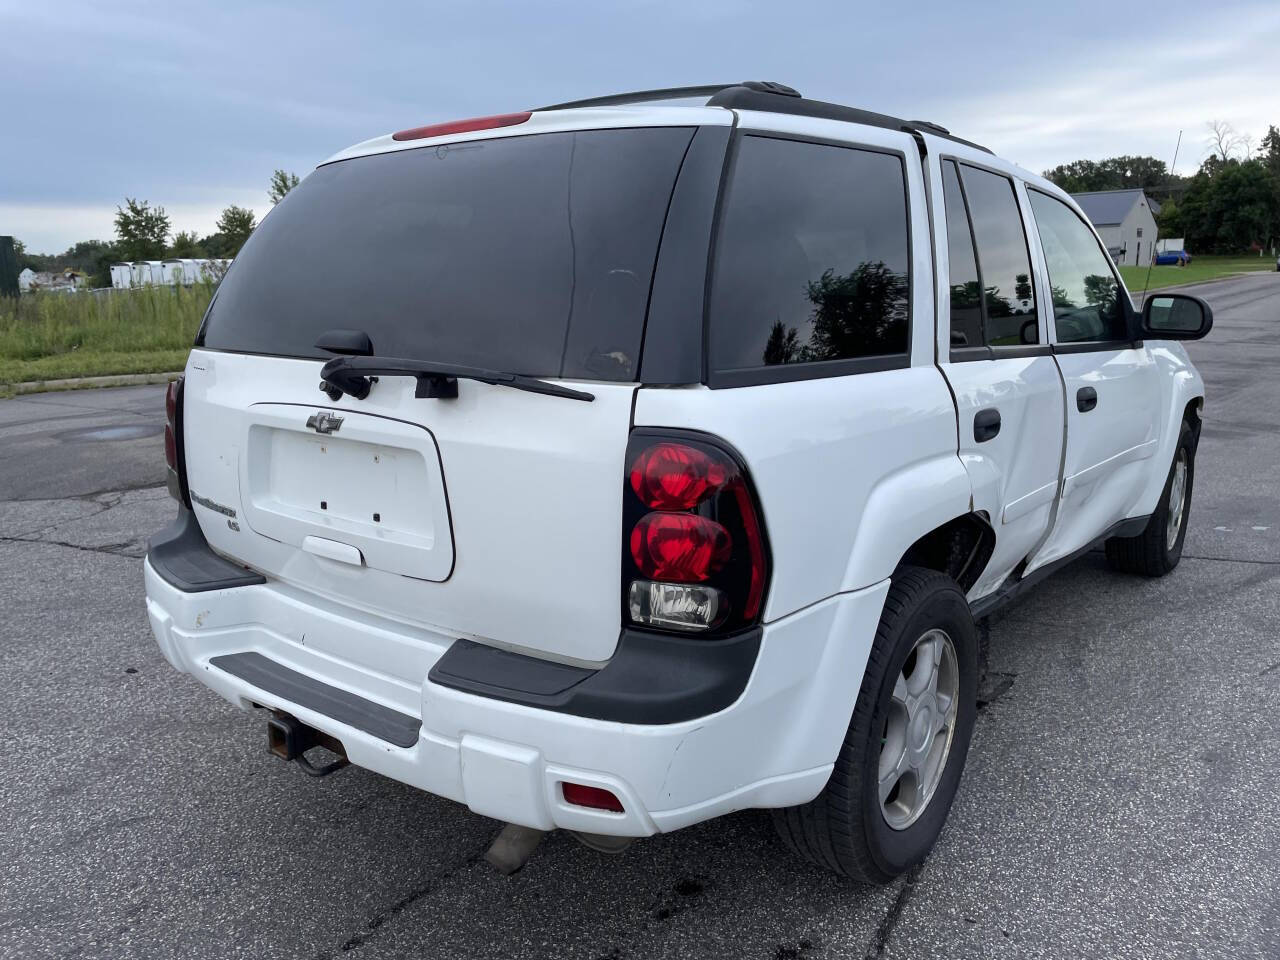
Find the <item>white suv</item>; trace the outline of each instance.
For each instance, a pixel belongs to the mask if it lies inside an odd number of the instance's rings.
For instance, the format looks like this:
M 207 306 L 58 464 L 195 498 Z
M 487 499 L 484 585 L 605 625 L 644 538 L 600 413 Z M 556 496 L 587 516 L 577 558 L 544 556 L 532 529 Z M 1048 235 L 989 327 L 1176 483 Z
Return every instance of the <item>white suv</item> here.
M 182 379 L 170 388 L 167 451 L 179 519 L 153 540 L 144 570 L 149 618 L 166 659 L 244 709 L 265 709 L 274 752 L 322 773 L 306 750 L 324 745 L 344 759 L 528 829 L 564 828 L 598 840 L 665 832 L 746 807 L 774 808 L 781 835 L 801 854 L 840 873 L 883 882 L 918 862 L 935 842 L 958 786 L 975 716 L 979 618 L 1099 542 L 1116 569 L 1160 576 L 1178 564 L 1185 532 L 1204 385 L 1178 341 L 1205 335 L 1211 311 L 1195 297 L 1153 296 L 1138 315 L 1094 230 L 1061 190 L 937 126 L 805 99 L 778 83 L 637 93 L 401 132 L 356 145 L 318 167 L 257 229 L 217 290 Z

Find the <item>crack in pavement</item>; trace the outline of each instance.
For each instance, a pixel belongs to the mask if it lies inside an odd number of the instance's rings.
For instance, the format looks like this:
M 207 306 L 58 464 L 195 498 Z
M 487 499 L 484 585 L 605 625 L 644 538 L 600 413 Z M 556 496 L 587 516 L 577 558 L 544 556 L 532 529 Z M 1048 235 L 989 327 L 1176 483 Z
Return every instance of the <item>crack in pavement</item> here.
M 479 851 L 442 873 L 435 876 L 386 908 L 374 914 L 366 923 L 363 929 L 355 933 L 342 943 L 338 949 L 338 953 L 346 953 L 359 948 L 370 940 L 387 923 L 424 898 L 433 893 L 453 877 L 479 862 L 483 857 L 483 851 Z M 328 952 L 322 952 L 316 956 L 316 960 L 330 960 L 335 954 Z
M 57 502 L 69 500 L 79 500 L 94 501 L 95 498 L 115 493 L 123 494 L 140 490 L 157 489 L 164 487 L 165 483 L 152 481 L 119 488 L 113 488 L 59 497 L 12 497 L 0 499 L 0 503 Z
M 1280 565 L 1280 561 L 1272 560 L 1265 560 L 1238 558 L 1188 555 L 1183 553 L 1182 559 L 1191 560 L 1212 561 L 1234 563 L 1242 563 L 1262 565 Z
M 137 540 L 105 545 L 95 548 L 63 541 L 45 539 L 42 534 L 58 527 L 88 520 L 106 513 L 120 505 L 127 493 L 139 490 L 162 489 L 164 484 L 148 484 L 143 486 L 129 487 L 59 498 L 41 498 L 37 501 L 20 499 L 0 500 L 0 504 L 33 502 L 56 503 L 67 501 L 81 501 L 93 504 L 99 508 L 90 513 L 81 516 L 59 519 L 31 529 L 22 529 L 11 535 L 0 536 L 0 542 L 30 542 L 47 543 L 79 549 L 92 550 L 126 556 L 130 554 L 116 553 L 119 549 L 133 545 Z
M 916 883 L 923 870 L 923 862 L 910 869 L 893 902 L 880 922 L 875 933 L 864 954 L 865 960 L 873 960 L 883 956 L 892 935 L 902 916 L 904 910 L 914 892 Z
M 134 546 L 139 541 L 128 541 L 98 546 L 89 546 L 62 541 L 45 539 L 34 537 L 18 537 L 0 536 L 0 543 L 22 543 L 58 546 L 87 552 L 91 552 L 131 559 L 140 559 L 141 555 L 124 552 L 125 548 Z

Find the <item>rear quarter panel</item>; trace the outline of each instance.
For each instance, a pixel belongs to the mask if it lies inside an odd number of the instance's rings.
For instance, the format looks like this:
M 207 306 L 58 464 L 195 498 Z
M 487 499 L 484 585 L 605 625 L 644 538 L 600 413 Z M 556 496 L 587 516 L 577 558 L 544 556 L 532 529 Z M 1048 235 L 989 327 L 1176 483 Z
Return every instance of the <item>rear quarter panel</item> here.
M 727 440 L 743 455 L 761 500 L 772 556 L 772 576 L 764 618 L 770 622 L 829 596 L 874 584 L 888 577 L 908 547 L 924 533 L 970 509 L 970 482 L 956 453 L 955 412 L 949 392 L 938 369 L 932 365 L 839 377 L 726 389 L 640 389 L 635 410 L 635 425 L 676 427 L 707 432 Z

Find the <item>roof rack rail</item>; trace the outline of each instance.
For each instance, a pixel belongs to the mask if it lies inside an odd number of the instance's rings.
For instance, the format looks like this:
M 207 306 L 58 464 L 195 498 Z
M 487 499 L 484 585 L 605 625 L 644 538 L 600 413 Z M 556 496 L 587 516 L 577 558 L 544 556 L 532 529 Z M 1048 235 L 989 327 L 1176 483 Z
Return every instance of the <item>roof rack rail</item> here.
M 930 121 L 908 120 L 844 105 L 803 98 L 794 88 L 780 83 L 763 81 L 747 81 L 742 83 L 678 87 L 623 93 L 568 102 L 537 108 L 541 112 L 586 107 L 614 106 L 677 99 L 706 97 L 708 106 L 826 118 L 901 131 L 915 135 L 925 133 L 946 139 L 992 154 L 989 148 L 954 135 L 946 128 Z
M 711 97 L 725 90 L 741 87 L 763 93 L 767 93 L 796 98 L 800 97 L 799 92 L 784 84 L 765 81 L 748 81 L 739 83 L 676 87 L 621 93 L 561 103 L 535 108 L 538 112 L 587 107 L 612 106 L 676 99 Z

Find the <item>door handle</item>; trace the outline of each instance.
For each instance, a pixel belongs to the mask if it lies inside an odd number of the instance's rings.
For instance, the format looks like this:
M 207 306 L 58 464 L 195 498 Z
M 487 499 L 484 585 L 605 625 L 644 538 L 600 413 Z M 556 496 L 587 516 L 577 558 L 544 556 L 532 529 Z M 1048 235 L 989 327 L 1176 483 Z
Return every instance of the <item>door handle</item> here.
M 1080 412 L 1088 412 L 1094 409 L 1097 405 L 1098 399 L 1096 390 L 1092 387 L 1081 387 L 1077 393 L 1077 407 Z
M 995 408 L 985 408 L 976 414 L 974 420 L 974 436 L 975 442 L 980 443 L 991 440 L 999 433 L 1001 425 L 1001 417 L 999 411 Z

